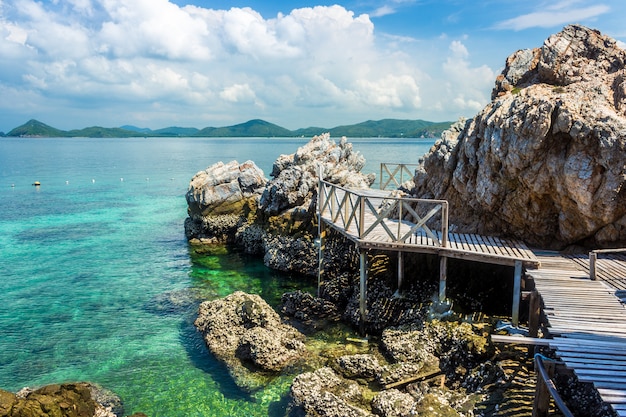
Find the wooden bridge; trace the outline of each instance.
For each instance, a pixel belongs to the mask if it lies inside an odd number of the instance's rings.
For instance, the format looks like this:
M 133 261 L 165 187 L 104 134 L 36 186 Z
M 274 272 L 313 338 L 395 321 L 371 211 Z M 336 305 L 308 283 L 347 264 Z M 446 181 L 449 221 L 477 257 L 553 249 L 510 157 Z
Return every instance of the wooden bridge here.
M 320 239 L 320 275 L 323 256 L 324 241 L 327 227 L 334 229 L 357 245 L 360 255 L 360 304 L 361 322 L 364 322 L 366 306 L 367 260 L 366 251 L 374 249 L 398 252 L 398 287 L 401 287 L 403 279 L 403 253 L 408 252 L 432 254 L 438 255 L 440 260 L 440 275 L 439 298 L 442 303 L 445 299 L 447 272 L 447 258 L 453 258 L 514 267 L 514 283 L 512 317 L 515 325 L 518 325 L 522 270 L 524 266 L 537 266 L 539 262 L 532 252 L 522 242 L 494 237 L 469 234 L 450 233 L 448 229 L 448 201 L 440 200 L 407 198 L 395 192 L 368 189 L 358 190 L 348 189 L 320 180 L 318 198 L 319 233 Z
M 602 399 L 613 408 L 620 417 L 626 417 L 626 286 L 626 250 L 595 250 L 587 255 L 566 255 L 543 251 L 532 251 L 519 241 L 472 234 L 451 233 L 448 228 L 448 204 L 445 200 L 410 199 L 398 193 L 381 190 L 351 190 L 320 180 L 318 198 L 320 269 L 321 274 L 326 228 L 332 228 L 356 244 L 360 254 L 360 312 L 363 325 L 366 309 L 367 260 L 366 251 L 373 249 L 398 252 L 398 288 L 403 282 L 402 253 L 409 252 L 434 254 L 440 257 L 440 275 L 439 300 L 445 301 L 447 258 L 455 258 L 514 267 L 514 282 L 512 320 L 515 327 L 519 325 L 519 304 L 521 297 L 521 283 L 523 269 L 528 284 L 534 285 L 534 290 L 526 294 L 530 299 L 529 323 L 530 337 L 493 336 L 494 341 L 544 345 L 553 349 L 562 364 L 577 375 L 580 381 L 593 383 Z M 392 169 L 381 165 L 381 188 L 402 183 L 395 176 L 406 171 L 405 165 Z M 554 387 L 541 359 L 536 359 L 538 378 L 538 393 L 542 394 L 539 385 Z M 550 396 L 536 395 L 533 416 L 546 416 Z M 558 397 L 555 402 L 562 408 L 562 415 L 572 415 Z M 544 324 L 544 338 L 537 338 L 540 321 Z M 549 392 L 555 397 L 559 394 L 553 389 Z M 390 177 L 383 181 L 383 173 Z
M 578 255 L 567 255 L 545 251 L 534 251 L 541 264 L 539 268 L 525 270 L 529 285 L 535 288 L 530 294 L 529 331 L 531 337 L 491 336 L 495 342 L 518 343 L 546 346 L 554 350 L 560 366 L 575 374 L 580 381 L 593 384 L 603 401 L 611 406 L 620 417 L 626 417 L 626 310 L 624 303 L 626 280 L 626 259 L 622 254 L 624 250 L 599 250 L 590 252 L 588 256 Z M 533 416 L 547 416 L 549 397 L 536 395 Z M 543 329 L 543 338 L 537 339 L 540 325 Z M 538 386 L 549 385 L 549 381 L 538 381 Z M 549 379 L 551 375 L 543 375 Z

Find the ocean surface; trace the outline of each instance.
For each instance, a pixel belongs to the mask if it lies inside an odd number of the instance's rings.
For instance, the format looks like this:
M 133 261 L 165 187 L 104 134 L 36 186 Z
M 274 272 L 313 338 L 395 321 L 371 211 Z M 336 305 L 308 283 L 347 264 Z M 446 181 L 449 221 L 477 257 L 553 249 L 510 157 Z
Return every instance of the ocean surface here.
M 185 193 L 192 175 L 218 161 L 253 160 L 269 176 L 274 160 L 281 154 L 291 154 L 309 138 L 287 139 L 244 138 L 138 138 L 126 139 L 62 138 L 0 138 L 0 388 L 10 391 L 67 381 L 91 381 L 112 390 L 123 399 L 126 414 L 142 411 L 151 417 L 230 416 L 284 416 L 285 399 L 290 383 L 289 377 L 278 378 L 265 389 L 251 396 L 240 392 L 229 378 L 224 367 L 209 354 L 193 324 L 199 299 L 214 299 L 238 290 L 261 294 L 271 305 L 277 305 L 283 292 L 298 289 L 314 291 L 314 283 L 300 277 L 270 271 L 259 259 L 232 252 L 196 254 L 185 239 L 183 224 L 186 217 Z M 435 139 L 352 139 L 353 147 L 368 159 L 364 172 L 378 174 L 380 162 L 415 163 L 432 145 Z

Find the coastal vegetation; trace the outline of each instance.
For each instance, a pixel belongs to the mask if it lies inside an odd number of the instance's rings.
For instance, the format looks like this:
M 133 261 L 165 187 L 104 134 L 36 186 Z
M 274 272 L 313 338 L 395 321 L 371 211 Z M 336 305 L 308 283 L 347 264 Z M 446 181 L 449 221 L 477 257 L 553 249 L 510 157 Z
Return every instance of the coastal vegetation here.
M 452 122 L 433 122 L 422 120 L 409 120 L 385 119 L 376 121 L 370 120 L 352 125 L 344 125 L 331 128 L 317 127 L 312 127 L 290 130 L 269 122 L 258 119 L 251 120 L 244 123 L 222 127 L 207 127 L 200 129 L 189 127 L 170 127 L 154 130 L 128 125 L 113 128 L 109 128 L 96 126 L 66 131 L 55 128 L 37 120 L 32 119 L 10 131 L 5 136 L 12 137 L 83 137 L 106 138 L 147 137 L 309 137 L 328 132 L 335 137 L 383 137 L 396 138 L 405 137 L 409 138 L 436 137 L 451 126 Z

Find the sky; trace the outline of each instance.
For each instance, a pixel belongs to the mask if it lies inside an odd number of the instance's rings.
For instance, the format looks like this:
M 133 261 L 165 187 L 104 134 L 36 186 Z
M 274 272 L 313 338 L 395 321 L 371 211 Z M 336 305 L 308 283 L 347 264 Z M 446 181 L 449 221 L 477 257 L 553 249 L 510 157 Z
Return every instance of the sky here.
M 202 128 L 234 125 L 253 119 L 262 119 L 290 129 L 315 126 L 325 128 L 387 118 L 453 121 L 461 117 L 473 117 L 488 103 L 496 76 L 502 71 L 507 56 L 520 49 L 540 47 L 549 36 L 560 31 L 567 24 L 576 23 L 597 29 L 626 46 L 626 3 L 622 0 L 340 0 L 333 2 L 318 0 L 38 0 L 0 0 L 0 131 L 7 132 L 33 118 L 64 131 L 93 126 L 116 127 L 126 125 L 155 129 L 173 126 Z

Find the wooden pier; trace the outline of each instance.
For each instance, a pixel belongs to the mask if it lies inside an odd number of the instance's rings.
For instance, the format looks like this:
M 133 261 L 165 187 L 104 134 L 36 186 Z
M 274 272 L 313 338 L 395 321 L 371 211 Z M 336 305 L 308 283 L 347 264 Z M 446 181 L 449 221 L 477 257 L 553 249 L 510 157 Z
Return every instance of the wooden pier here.
M 389 191 L 368 189 L 360 190 L 351 190 L 320 180 L 318 198 L 320 265 L 323 258 L 324 241 L 327 227 L 334 229 L 353 242 L 358 248 L 360 255 L 361 322 L 364 321 L 366 309 L 367 258 L 366 251 L 375 249 L 398 253 L 398 286 L 400 287 L 403 280 L 402 254 L 407 252 L 433 254 L 438 255 L 440 260 L 439 301 L 444 302 L 446 296 L 447 258 L 453 258 L 514 267 L 514 283 L 512 317 L 514 324 L 518 323 L 522 271 L 524 266 L 539 266 L 539 261 L 523 242 L 495 237 L 470 234 L 450 233 L 448 229 L 448 201 L 408 198 Z
M 622 258 L 609 255 L 616 251 L 596 251 L 589 256 L 577 255 L 567 255 L 546 251 L 535 251 L 541 267 L 526 270 L 527 279 L 535 285 L 532 298 L 542 302 L 534 315 L 531 306 L 531 321 L 539 322 L 538 318 L 532 319 L 536 313 L 541 313 L 544 335 L 542 339 L 492 336 L 495 342 L 524 343 L 547 346 L 554 350 L 559 360 L 583 382 L 592 383 L 605 403 L 610 404 L 619 416 L 626 417 L 626 309 L 622 301 L 616 295 L 620 291 L 613 284 L 622 286 L 626 280 L 626 261 Z M 531 335 L 536 336 L 537 331 L 529 323 Z M 547 415 L 535 411 L 534 415 Z M 597 254 L 603 260 L 598 263 Z
M 318 198 L 320 280 L 326 230 L 331 227 L 356 244 L 360 255 L 360 309 L 362 325 L 366 314 L 367 250 L 384 250 L 398 253 L 398 288 L 403 280 L 403 253 L 409 252 L 439 255 L 440 261 L 439 301 L 445 301 L 447 258 L 454 258 L 514 267 L 514 280 L 512 320 L 514 326 L 518 327 L 522 274 L 525 268 L 526 283 L 535 287 L 529 294 L 529 332 L 531 337 L 491 336 L 495 342 L 520 343 L 549 346 L 566 367 L 575 373 L 580 381 L 592 383 L 604 402 L 611 405 L 620 417 L 626 417 L 626 275 L 626 249 L 596 250 L 586 255 L 567 255 L 546 251 L 532 251 L 519 241 L 472 234 L 451 233 L 448 229 L 448 204 L 445 200 L 410 199 L 398 193 L 381 190 L 351 190 L 320 180 Z M 389 184 L 400 185 L 395 175 L 407 172 L 407 167 L 400 164 L 394 169 L 381 165 L 381 188 Z M 541 395 L 544 404 L 537 408 L 538 394 L 532 416 L 547 416 L 546 395 Z M 540 322 L 544 325 L 544 338 L 537 338 Z M 536 360 L 541 371 L 545 371 L 541 360 Z M 552 383 L 543 376 L 543 387 Z M 383 172 L 389 176 L 383 183 Z M 562 410 L 564 415 L 570 415 L 568 410 Z

